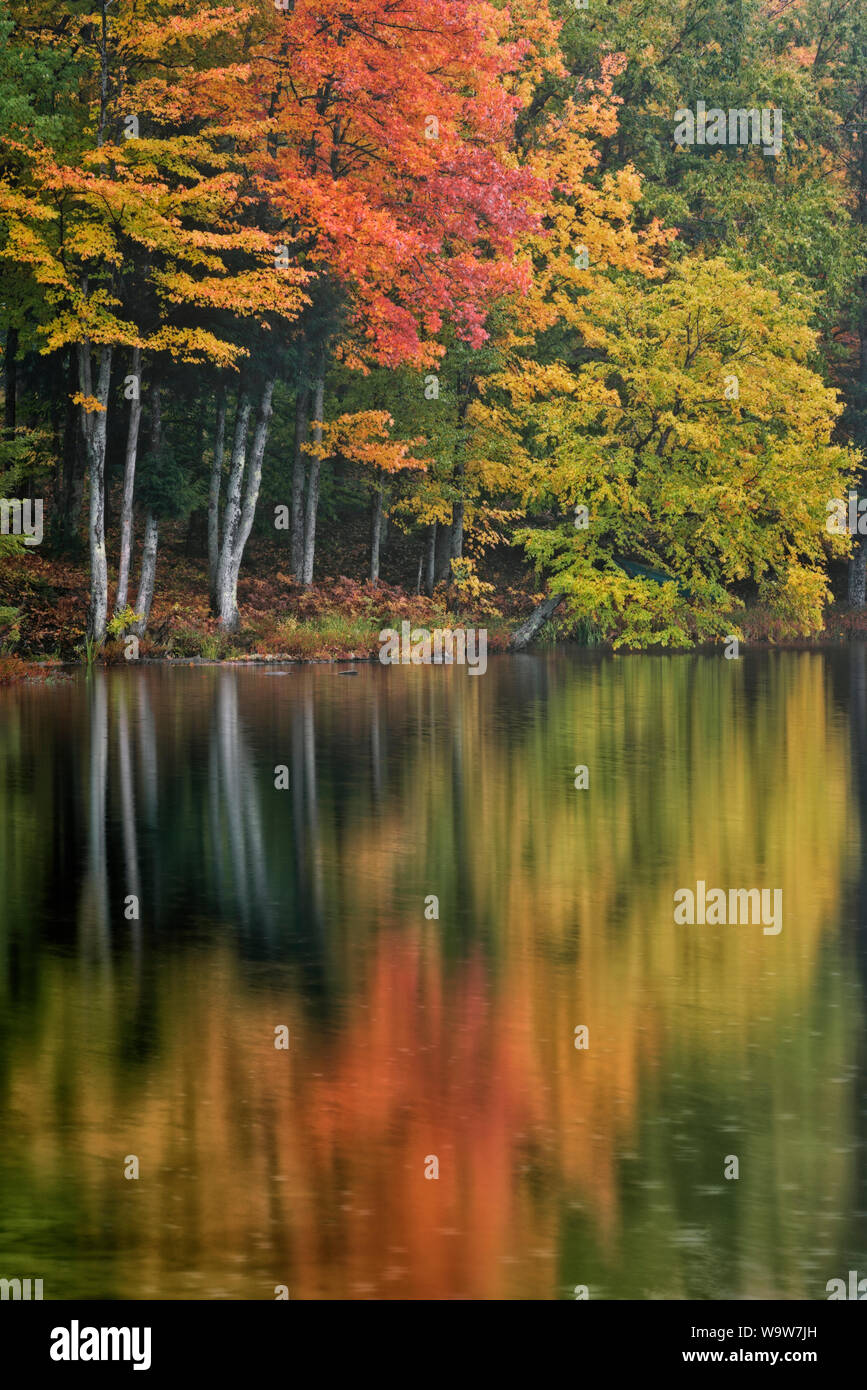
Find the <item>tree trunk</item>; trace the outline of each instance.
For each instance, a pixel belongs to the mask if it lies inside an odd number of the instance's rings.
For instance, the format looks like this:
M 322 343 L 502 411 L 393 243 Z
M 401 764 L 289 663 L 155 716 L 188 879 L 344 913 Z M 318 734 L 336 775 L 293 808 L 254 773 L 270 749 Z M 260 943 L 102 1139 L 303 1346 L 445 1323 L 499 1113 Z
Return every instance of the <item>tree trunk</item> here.
M 513 633 L 510 644 L 513 649 L 521 650 L 530 644 L 544 624 L 553 614 L 562 602 L 565 596 L 562 592 L 551 596 L 542 601 L 533 612 Z
M 158 542 L 158 523 L 152 511 L 148 508 L 146 515 L 140 578 L 135 610 L 139 617 L 130 629 L 141 638 L 145 633 L 148 625 L 154 593 Z
M 435 545 L 435 568 L 434 583 L 437 584 L 449 579 L 451 572 L 450 564 L 451 558 L 451 527 L 444 525 L 436 526 Z
M 864 448 L 864 420 L 867 413 L 867 274 L 859 278 L 858 359 L 858 381 L 854 396 L 855 412 L 859 427 L 854 443 Z M 851 607 L 861 610 L 865 605 L 865 590 L 867 586 L 867 552 L 863 538 L 859 535 L 854 537 L 848 568 L 848 600 Z M 862 229 L 867 227 L 867 131 L 861 131 L 860 156 L 857 168 L 857 221 Z
M 154 593 L 158 542 L 158 521 L 149 507 L 146 516 L 139 586 L 135 608 L 139 618 L 131 629 L 139 638 L 145 634 L 149 620 Z M 159 386 L 154 386 L 151 396 L 151 452 L 155 458 L 159 453 L 161 446 L 161 390 Z
M 383 527 L 384 505 L 384 486 L 379 486 L 376 491 L 373 504 L 371 538 L 371 560 L 370 579 L 373 584 L 378 584 L 380 569 L 380 550 Z
M 67 356 L 66 370 L 67 374 L 63 448 L 60 536 L 61 549 L 66 550 L 73 548 L 77 543 L 83 496 L 84 479 L 86 470 L 86 456 L 83 432 L 83 412 L 74 402 L 73 397 L 79 385 L 77 351 L 73 346 Z
M 863 539 L 857 537 L 853 542 L 853 546 L 848 565 L 848 600 L 850 608 L 863 609 L 867 598 L 867 550 Z
M 118 580 L 114 612 L 119 614 L 127 605 L 128 586 L 133 532 L 133 507 L 138 438 L 141 413 L 141 351 L 137 346 L 132 353 L 132 375 L 135 379 L 136 394 L 131 401 L 126 450 L 125 467 L 121 511 L 121 529 Z
M 312 583 L 314 564 L 316 524 L 319 494 L 321 460 L 318 455 L 313 455 L 310 463 L 306 504 L 302 582 L 306 587 Z M 324 386 L 325 378 L 324 360 L 320 359 L 317 376 L 314 384 L 313 411 L 314 418 L 313 443 L 321 446 L 323 431 Z
M 99 645 L 104 641 L 108 614 L 108 579 L 105 534 L 105 454 L 108 400 L 112 357 L 112 346 L 104 345 L 100 348 L 98 378 L 94 390 L 90 343 L 88 339 L 78 345 L 79 382 L 82 395 L 92 399 L 94 395 L 101 409 L 88 411 L 82 405 L 82 420 L 90 485 L 89 521 L 90 589 L 87 620 L 87 635 Z
M 454 578 L 455 573 L 451 561 L 462 559 L 464 531 L 464 501 L 462 497 L 454 500 L 452 514 L 452 521 L 449 533 L 449 565 L 448 576 L 447 609 L 451 611 L 457 605 L 457 591 Z M 463 465 L 458 470 L 459 474 L 463 474 Z
M 242 388 L 239 393 L 236 412 L 227 496 L 223 518 L 223 536 L 221 542 L 214 595 L 213 610 L 216 616 L 232 608 L 228 598 L 228 591 L 231 581 L 231 565 L 241 508 L 241 491 L 246 455 L 247 439 L 252 403 L 248 393 Z
M 447 606 L 450 610 L 457 599 L 453 579 L 454 573 L 451 562 L 462 558 L 464 535 L 465 504 L 463 492 L 467 443 L 466 436 L 466 423 L 469 404 L 473 388 L 473 378 L 469 373 L 459 372 L 457 384 L 458 403 L 457 420 L 457 460 L 454 471 L 454 481 L 457 494 L 452 504 L 452 519 L 448 537 L 448 563 L 445 577 L 448 581 L 448 593 Z
M 425 570 L 424 591 L 428 596 L 432 596 L 434 591 L 436 575 L 436 557 L 437 523 L 434 519 L 427 528 L 427 532 L 425 552 Z
M 272 401 L 275 382 L 273 378 L 265 382 L 257 413 L 249 464 L 247 469 L 243 504 L 237 528 L 236 538 L 228 570 L 227 582 L 221 591 L 220 599 L 219 620 L 226 631 L 236 631 L 240 622 L 237 604 L 237 586 L 244 550 L 252 528 L 261 482 L 263 462 L 272 413 Z
M 459 499 L 454 502 L 450 538 L 450 559 L 462 559 L 464 531 L 464 499 Z
M 307 441 L 309 426 L 310 391 L 306 384 L 299 383 L 296 399 L 294 453 L 291 502 L 291 572 L 296 582 L 303 583 L 304 539 L 305 520 L 304 515 L 304 494 L 308 457 L 301 447 Z
M 226 406 L 226 394 L 225 385 L 221 384 L 217 397 L 217 411 L 214 447 L 210 476 L 207 529 L 210 603 L 213 609 L 215 602 L 217 576 L 219 561 L 219 508 L 225 440 Z

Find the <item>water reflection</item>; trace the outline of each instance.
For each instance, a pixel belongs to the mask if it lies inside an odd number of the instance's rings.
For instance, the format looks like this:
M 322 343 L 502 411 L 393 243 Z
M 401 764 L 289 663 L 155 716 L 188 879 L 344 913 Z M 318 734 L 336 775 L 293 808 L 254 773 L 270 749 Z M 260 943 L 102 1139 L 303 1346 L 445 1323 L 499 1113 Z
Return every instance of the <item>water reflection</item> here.
M 350 682 L 328 667 L 277 673 L 219 668 L 99 672 L 68 687 L 14 690 L 0 696 L 0 857 L 5 895 L 0 903 L 0 1264 L 44 1277 L 46 1296 L 269 1298 L 284 1283 L 295 1297 L 568 1297 L 579 1282 L 595 1297 L 824 1297 L 826 1280 L 867 1264 L 867 1057 L 864 1034 L 867 922 L 861 830 L 867 805 L 867 668 L 862 648 L 848 653 L 622 659 L 565 654 L 493 660 L 483 681 L 454 668 L 367 668 Z M 674 927 L 672 895 L 698 879 L 734 886 L 782 888 L 784 929 Z M 129 1153 L 140 1157 L 141 1180 L 122 1177 Z M 289 1026 L 292 1048 L 275 1050 L 274 1028 Z M 577 763 L 591 769 L 587 792 L 572 784 Z M 724 1180 L 726 1155 L 738 1155 L 740 1180 Z M 579 1024 L 589 1028 L 589 1051 L 572 1045 Z M 437 1155 L 440 1179 L 424 1179 L 426 1157 Z M 439 898 L 439 919 L 424 916 L 430 894 Z

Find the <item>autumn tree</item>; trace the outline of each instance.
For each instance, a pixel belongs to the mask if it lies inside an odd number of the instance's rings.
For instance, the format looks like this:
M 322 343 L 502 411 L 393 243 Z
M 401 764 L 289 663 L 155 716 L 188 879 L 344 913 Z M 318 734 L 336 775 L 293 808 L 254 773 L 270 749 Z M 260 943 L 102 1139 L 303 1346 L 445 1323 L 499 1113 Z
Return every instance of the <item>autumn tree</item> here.
M 816 340 L 806 314 L 766 284 L 717 260 L 686 260 L 674 266 L 666 278 L 636 294 L 628 281 L 612 283 L 593 303 L 595 356 L 573 374 L 572 390 L 564 390 L 541 411 L 552 467 L 539 473 L 541 495 L 561 516 L 557 524 L 524 529 L 522 537 L 531 555 L 566 597 L 574 616 L 591 621 L 621 644 L 687 644 L 696 638 L 716 638 L 730 631 L 740 584 L 748 580 L 793 632 L 815 631 L 829 592 L 823 564 L 827 547 L 844 552 L 847 539 L 828 533 L 828 499 L 842 494 L 854 457 L 831 440 L 841 403 L 810 366 Z
M 295 556 L 303 583 L 312 578 L 318 474 L 315 461 L 308 471 L 303 547 L 298 542 L 299 492 L 308 431 L 318 432 L 325 376 L 330 360 L 364 372 L 370 365 L 431 367 L 442 353 L 436 336 L 447 321 L 461 340 L 477 345 L 486 340 L 485 319 L 494 298 L 527 282 L 528 268 L 516 256 L 517 236 L 532 224 L 527 205 L 535 180 L 509 156 L 516 115 L 527 95 L 503 80 L 534 63 L 539 46 L 553 43 L 554 30 L 544 7 L 519 41 L 509 31 L 509 16 L 473 0 L 400 0 L 359 0 L 331 11 L 307 2 L 279 9 L 250 48 L 255 75 L 252 86 L 269 133 L 261 177 L 294 257 L 323 280 L 324 293 L 311 289 L 313 304 L 323 303 L 323 319 L 308 318 L 307 381 L 299 400 L 294 497 Z
M 236 319 L 293 318 L 303 302 L 303 273 L 295 267 L 276 272 L 270 232 L 250 223 L 243 212 L 242 172 L 232 158 L 233 88 L 247 78 L 242 66 L 221 61 L 220 42 L 237 33 L 245 13 L 159 0 L 147 7 L 102 1 L 96 17 L 82 16 L 73 21 L 83 72 L 83 121 L 77 142 L 58 152 L 39 139 L 7 138 L 8 157 L 15 160 L 15 180 L 5 183 L 8 226 L 2 255 L 27 267 L 53 309 L 43 334 L 45 352 L 73 344 L 78 362 L 78 394 L 89 468 L 91 589 L 87 628 L 97 643 L 104 637 L 108 607 L 108 569 L 104 526 L 106 429 L 114 353 L 124 347 L 149 358 L 234 368 L 249 352 L 231 326 Z M 128 442 L 122 542 L 122 579 L 128 574 L 136 431 L 131 427 Z M 155 547 L 156 517 L 149 516 L 148 529 Z

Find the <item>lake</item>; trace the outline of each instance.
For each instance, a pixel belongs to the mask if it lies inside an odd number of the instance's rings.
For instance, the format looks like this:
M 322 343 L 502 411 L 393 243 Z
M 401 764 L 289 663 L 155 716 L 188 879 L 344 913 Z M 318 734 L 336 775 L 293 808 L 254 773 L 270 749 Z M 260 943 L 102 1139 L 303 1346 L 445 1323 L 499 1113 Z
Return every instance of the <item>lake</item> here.
M 292 1299 L 572 1299 L 585 1288 L 591 1299 L 825 1299 L 827 1281 L 867 1270 L 867 663 L 863 646 L 827 651 L 623 657 L 567 649 L 491 659 L 483 677 L 456 667 L 297 667 L 141 666 L 0 691 L 0 1276 L 43 1278 L 45 1298 L 273 1299 L 281 1286 Z M 674 894 L 697 887 L 781 891 L 781 927 L 675 923 Z

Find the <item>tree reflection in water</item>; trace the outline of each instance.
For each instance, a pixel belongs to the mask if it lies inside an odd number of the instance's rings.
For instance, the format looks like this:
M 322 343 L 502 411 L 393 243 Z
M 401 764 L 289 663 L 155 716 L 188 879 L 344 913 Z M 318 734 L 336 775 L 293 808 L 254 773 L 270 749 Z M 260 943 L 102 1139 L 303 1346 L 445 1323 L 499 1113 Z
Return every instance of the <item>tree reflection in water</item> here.
M 227 668 L 109 670 L 55 689 L 15 689 L 0 695 L 1 857 L 0 982 L 5 1037 L 0 1072 L 0 1182 L 7 1263 L 44 1271 L 46 1296 L 268 1297 L 284 1282 L 294 1297 L 566 1297 L 581 1282 L 597 1297 L 823 1297 L 825 1280 L 865 1262 L 864 888 L 860 835 L 867 795 L 865 653 L 617 659 L 556 654 L 492 661 L 483 680 L 444 668 L 369 668 L 345 682 L 330 668 L 295 670 L 281 678 Z M 673 926 L 672 893 L 695 881 L 783 888 L 783 933 Z M 140 1156 L 141 1180 L 122 1179 L 126 1154 Z M 739 1155 L 740 1181 L 723 1180 L 726 1154 Z M 572 768 L 588 765 L 590 789 L 575 791 Z M 589 1028 L 589 1051 L 573 1048 L 576 1025 Z M 290 1027 L 291 1049 L 274 1049 L 277 1026 Z M 276 790 L 274 767 L 289 767 L 289 790 Z M 439 1180 L 423 1177 L 428 1154 L 439 1157 Z M 439 897 L 439 920 L 424 918 L 427 895 Z M 124 917 L 128 896 L 140 898 L 140 919 Z

